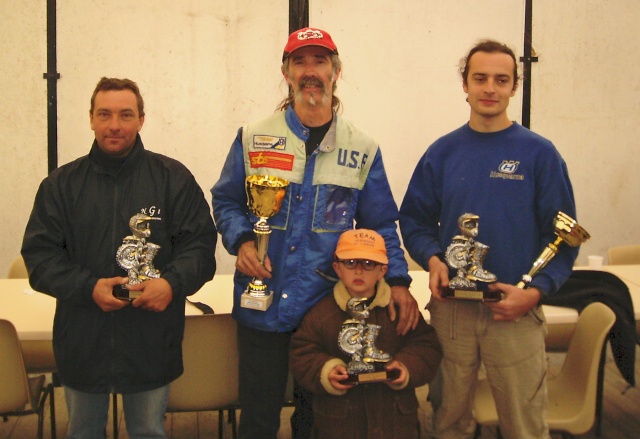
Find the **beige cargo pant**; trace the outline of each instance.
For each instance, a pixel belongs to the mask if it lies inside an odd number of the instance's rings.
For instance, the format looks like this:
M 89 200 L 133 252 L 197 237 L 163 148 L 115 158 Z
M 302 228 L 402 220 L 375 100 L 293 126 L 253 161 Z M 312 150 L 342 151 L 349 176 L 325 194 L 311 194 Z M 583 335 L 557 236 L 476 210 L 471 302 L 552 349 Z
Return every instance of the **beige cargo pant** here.
M 431 384 L 429 397 L 434 409 L 433 438 L 444 439 L 473 437 L 475 429 L 472 413 L 472 400 L 482 362 L 493 393 L 499 417 L 500 430 L 505 439 L 548 439 L 549 434 L 546 418 L 547 397 L 546 380 L 546 360 L 544 340 L 547 331 L 541 307 L 516 321 L 508 322 L 497 322 L 493 320 L 490 309 L 480 302 L 464 301 L 432 301 L 427 305 L 431 315 L 431 324 L 436 329 L 444 354 L 437 377 Z

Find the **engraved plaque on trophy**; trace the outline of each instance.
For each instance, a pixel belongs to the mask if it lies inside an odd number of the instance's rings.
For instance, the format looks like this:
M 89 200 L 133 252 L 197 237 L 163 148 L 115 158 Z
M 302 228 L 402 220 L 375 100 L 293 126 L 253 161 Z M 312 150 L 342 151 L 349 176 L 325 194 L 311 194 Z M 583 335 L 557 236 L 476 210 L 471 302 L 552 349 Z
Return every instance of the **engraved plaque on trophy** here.
M 365 323 L 369 315 L 367 298 L 352 297 L 347 303 L 347 311 L 351 318 L 343 322 L 342 328 L 338 335 L 338 343 L 341 350 L 352 357 L 347 366 L 348 378 L 340 383 L 354 385 L 368 383 L 393 381 L 398 378 L 400 371 L 395 369 L 387 371 L 384 366 L 393 359 L 391 355 L 380 350 L 374 345 L 381 326 Z
M 564 242 L 571 247 L 575 247 L 579 246 L 590 238 L 589 233 L 578 224 L 573 218 L 562 212 L 558 212 L 553 220 L 555 229 L 556 238 L 554 242 L 549 244 L 538 257 L 527 274 L 523 275 L 522 279 L 516 286 L 520 288 L 526 288 L 536 274 L 557 254 L 559 245 Z
M 449 282 L 449 286 L 442 298 L 451 299 L 481 301 L 501 301 L 501 293 L 482 290 L 488 284 L 497 281 L 497 277 L 483 268 L 482 265 L 490 247 L 476 240 L 478 233 L 479 216 L 471 213 L 465 213 L 459 217 L 458 224 L 461 234 L 455 236 L 445 252 L 445 261 L 449 267 L 456 270 L 456 275 Z
M 116 260 L 119 266 L 127 271 L 127 275 L 129 280 L 127 285 L 133 285 L 138 284 L 150 279 L 160 277 L 160 272 L 153 266 L 153 260 L 157 253 L 161 247 L 147 240 L 151 234 L 150 221 L 155 220 L 160 220 L 161 218 L 148 216 L 144 214 L 139 213 L 131 217 L 129 224 L 132 235 L 125 237 L 122 244 L 118 249 L 116 253 Z M 132 301 L 141 295 L 142 291 L 129 291 L 125 285 L 120 285 L 113 288 L 113 294 L 117 299 Z
M 246 178 L 246 186 L 247 202 L 249 209 L 258 219 L 253 228 L 255 235 L 255 243 L 259 261 L 262 265 L 266 257 L 271 229 L 266 220 L 277 214 L 284 199 L 289 182 L 285 179 L 273 176 L 251 175 Z M 265 281 L 254 277 L 241 297 L 241 307 L 263 311 L 267 310 L 273 300 L 273 295 L 269 292 Z

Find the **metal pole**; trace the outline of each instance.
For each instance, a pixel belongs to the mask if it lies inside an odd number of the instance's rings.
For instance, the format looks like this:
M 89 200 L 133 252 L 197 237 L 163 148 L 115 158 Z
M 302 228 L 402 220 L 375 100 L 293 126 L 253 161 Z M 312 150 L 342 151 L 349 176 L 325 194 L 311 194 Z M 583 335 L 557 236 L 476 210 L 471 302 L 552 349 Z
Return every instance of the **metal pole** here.
M 43 78 L 47 80 L 47 90 L 48 146 L 48 173 L 57 168 L 57 80 L 61 77 L 57 71 L 57 58 L 56 47 L 57 41 L 56 37 L 57 33 L 56 28 L 56 0 L 47 0 L 47 72 L 43 74 Z
M 522 87 L 523 91 L 522 110 L 522 125 L 527 128 L 530 128 L 531 104 L 531 87 L 532 83 L 531 76 L 531 69 L 532 63 L 538 61 L 537 57 L 533 56 L 532 43 L 532 6 L 533 0 L 525 0 L 525 18 L 524 41 L 524 55 L 520 59 L 523 63 L 523 74 Z
M 309 0 L 289 0 L 289 33 L 292 33 L 297 30 L 309 26 Z

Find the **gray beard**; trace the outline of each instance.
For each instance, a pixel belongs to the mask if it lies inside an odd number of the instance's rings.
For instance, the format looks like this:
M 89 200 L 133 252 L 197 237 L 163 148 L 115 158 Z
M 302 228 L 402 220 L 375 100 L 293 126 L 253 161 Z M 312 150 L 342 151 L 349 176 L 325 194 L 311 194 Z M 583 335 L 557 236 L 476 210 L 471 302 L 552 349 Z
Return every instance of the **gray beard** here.
M 318 106 L 319 104 L 326 105 L 328 102 L 329 97 L 326 92 L 323 91 L 321 94 L 321 98 L 319 103 L 314 94 L 309 95 L 309 98 L 305 102 L 314 107 Z M 304 101 L 303 94 L 299 91 L 295 91 L 295 102 L 300 103 Z

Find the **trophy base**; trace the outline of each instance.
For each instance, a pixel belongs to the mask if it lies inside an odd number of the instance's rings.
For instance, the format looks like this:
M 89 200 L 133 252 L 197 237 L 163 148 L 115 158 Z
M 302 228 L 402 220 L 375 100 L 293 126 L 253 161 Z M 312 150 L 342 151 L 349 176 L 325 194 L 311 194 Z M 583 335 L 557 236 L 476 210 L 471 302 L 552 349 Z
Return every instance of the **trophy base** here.
M 496 291 L 496 292 L 473 290 L 455 289 L 449 288 L 443 293 L 443 298 L 453 300 L 466 300 L 470 301 L 491 302 L 496 302 L 502 300 L 502 294 Z
M 246 292 L 241 295 L 241 307 L 261 311 L 266 311 L 269 307 L 273 301 L 273 294 L 269 294 L 261 297 L 256 297 Z
M 131 291 L 126 289 L 125 285 L 120 285 L 113 288 L 113 296 L 118 299 L 128 301 L 132 301 L 138 298 L 142 293 L 141 291 Z
M 384 370 L 369 372 L 365 372 L 357 374 L 349 374 L 348 378 L 340 382 L 343 384 L 356 385 L 360 384 L 377 383 L 393 381 L 399 377 L 400 371 L 396 369 L 392 370 Z

